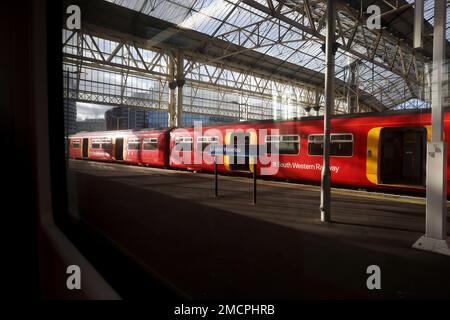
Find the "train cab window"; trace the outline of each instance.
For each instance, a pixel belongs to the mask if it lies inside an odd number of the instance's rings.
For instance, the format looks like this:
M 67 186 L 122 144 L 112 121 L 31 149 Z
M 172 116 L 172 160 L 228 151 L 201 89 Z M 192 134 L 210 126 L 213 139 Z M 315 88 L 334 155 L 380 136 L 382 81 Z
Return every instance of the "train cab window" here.
M 265 141 L 268 154 L 293 155 L 297 155 L 299 153 L 300 141 L 300 137 L 297 135 L 267 135 Z
M 178 151 L 188 151 L 188 152 L 192 151 L 193 138 L 191 137 L 176 137 L 175 140 L 175 150 Z
M 101 139 L 92 139 L 91 142 L 91 148 L 94 149 L 100 149 L 101 143 Z
M 211 145 L 217 145 L 219 141 L 219 138 L 216 136 L 205 136 L 201 137 L 198 137 L 197 140 L 197 148 L 203 152 L 204 152 L 207 147 Z
M 72 147 L 76 149 L 80 148 L 80 140 L 72 140 Z
M 144 138 L 143 143 L 143 150 L 158 150 L 158 138 Z
M 130 150 L 139 150 L 140 148 L 140 139 L 138 138 L 132 138 L 128 139 L 127 149 Z
M 353 134 L 330 134 L 330 156 L 353 156 Z M 323 156 L 323 134 L 314 134 L 308 136 L 308 155 L 313 156 Z
M 108 150 L 112 149 L 112 142 L 111 138 L 103 138 L 102 141 L 102 147 L 104 150 Z

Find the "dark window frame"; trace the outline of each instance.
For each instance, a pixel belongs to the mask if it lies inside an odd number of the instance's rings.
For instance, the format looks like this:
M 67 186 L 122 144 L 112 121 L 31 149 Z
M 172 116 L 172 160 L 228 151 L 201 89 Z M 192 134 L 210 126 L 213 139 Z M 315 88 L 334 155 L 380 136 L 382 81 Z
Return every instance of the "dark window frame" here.
M 127 139 L 127 151 L 137 151 L 141 150 L 142 144 L 142 140 L 139 138 L 129 138 L 131 139 Z M 131 148 L 129 147 L 132 146 Z
M 219 137 L 217 136 L 202 136 L 197 138 L 197 150 L 201 150 L 201 152 L 207 152 L 206 149 L 208 147 L 212 145 L 218 145 L 219 143 Z M 203 141 L 198 141 L 201 139 L 206 139 Z
M 266 135 L 265 140 L 265 147 L 266 145 L 267 154 L 274 155 L 292 156 L 296 156 L 300 155 L 301 149 L 301 138 L 299 134 L 278 134 L 276 135 Z M 289 148 L 284 148 L 283 149 L 282 144 L 289 144 L 293 143 L 297 145 L 295 149 L 296 153 L 283 151 L 283 150 L 287 150 Z M 272 152 L 272 144 L 276 144 L 278 141 L 278 152 Z M 297 140 L 285 141 L 283 141 L 285 137 L 293 137 L 297 138 Z M 274 136 L 279 138 L 276 140 L 272 140 Z M 270 137 L 270 141 L 268 141 L 268 137 Z
M 53 220 L 57 229 L 69 240 L 123 299 L 144 298 L 154 301 L 180 300 L 185 298 L 182 294 L 169 287 L 161 278 L 150 272 L 134 261 L 113 242 L 102 233 L 90 228 L 87 224 L 77 220 L 69 213 L 69 200 L 70 196 L 67 184 L 68 180 L 67 163 L 65 159 L 67 140 L 61 138 L 66 136 L 64 124 L 65 115 L 64 110 L 61 106 L 65 104 L 63 84 L 65 80 L 62 69 L 63 61 L 61 46 L 61 26 L 65 24 L 67 17 L 64 13 L 67 6 L 62 2 L 51 2 L 45 1 L 43 5 L 28 10 L 26 14 L 31 13 L 38 18 L 30 23 L 26 23 L 31 19 L 25 19 L 24 30 L 33 30 L 25 27 L 34 24 L 35 29 L 47 31 L 47 35 L 38 36 L 35 40 L 43 40 L 40 46 L 45 45 L 47 56 L 37 57 L 38 61 L 47 61 L 47 68 L 41 70 L 46 74 L 48 86 L 48 104 L 45 111 L 49 123 L 45 122 L 45 116 L 35 120 L 48 128 L 50 179 L 50 191 Z M 40 11 L 46 12 L 45 19 L 41 17 Z M 82 12 L 87 5 L 82 2 L 81 7 Z M 83 145 L 83 139 L 80 139 L 80 149 Z M 34 34 L 43 34 L 39 31 Z M 86 146 L 91 146 L 89 141 Z
M 90 138 L 90 148 L 93 149 L 101 149 L 101 139 L 96 138 L 92 138 L 91 140 Z
M 79 138 L 78 140 L 72 140 L 72 148 L 77 149 L 78 149 L 82 146 L 81 145 Z
M 111 138 L 103 138 L 102 141 L 101 148 L 104 150 L 111 150 L 113 149 L 113 145 L 112 140 Z M 104 142 L 107 141 L 109 142 Z
M 194 139 L 190 136 L 182 136 L 178 137 L 175 137 L 174 142 L 175 140 L 175 145 L 174 147 L 175 151 L 182 152 L 193 152 L 193 141 Z M 186 139 L 190 140 L 189 142 L 183 141 Z M 189 146 L 189 148 L 186 148 L 186 146 Z
M 159 150 L 159 139 L 157 138 L 144 138 L 142 144 L 142 150 L 145 151 L 155 151 Z M 151 146 L 151 148 L 147 148 L 147 146 Z M 146 141 L 147 140 L 149 141 Z
M 354 156 L 354 143 L 355 141 L 353 133 L 344 132 L 346 133 L 334 133 L 330 134 L 330 157 L 345 157 L 349 158 Z M 309 134 L 307 142 L 307 155 L 313 157 L 318 157 L 323 156 L 323 138 L 324 134 Z M 339 155 L 334 153 L 334 149 L 337 144 L 351 144 L 351 154 Z M 320 152 L 312 153 L 310 145 L 316 145 L 320 146 Z M 350 136 L 352 140 L 339 139 L 335 139 L 333 142 L 333 137 L 337 136 Z M 311 137 L 322 137 L 322 139 L 320 139 L 321 143 L 315 142 L 315 143 L 311 141 Z

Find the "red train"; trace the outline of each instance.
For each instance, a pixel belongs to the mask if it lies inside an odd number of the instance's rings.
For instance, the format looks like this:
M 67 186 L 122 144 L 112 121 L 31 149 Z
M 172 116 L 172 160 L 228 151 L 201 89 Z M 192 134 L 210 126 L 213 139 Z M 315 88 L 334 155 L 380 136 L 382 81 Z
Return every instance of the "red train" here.
M 78 133 L 70 137 L 70 158 L 100 160 L 167 168 L 204 171 L 214 171 L 214 159 L 206 150 L 207 145 L 263 145 L 267 147 L 266 153 L 258 159 L 256 166 L 257 174 L 273 176 L 275 178 L 314 183 L 320 182 L 322 162 L 323 140 L 323 117 L 305 117 L 296 120 L 288 121 L 260 121 L 211 126 L 206 126 L 196 131 L 194 127 L 174 129 L 151 129 Z M 389 112 L 391 113 L 336 116 L 331 120 L 331 149 L 330 168 L 332 172 L 332 184 L 372 189 L 399 190 L 411 192 L 424 192 L 426 168 L 426 144 L 431 136 L 431 112 L 417 111 Z M 253 170 L 253 158 L 249 157 L 238 158 L 231 156 L 223 156 L 223 163 L 218 165 L 219 172 L 247 171 Z M 449 115 L 446 111 L 444 123 L 444 139 L 449 135 Z

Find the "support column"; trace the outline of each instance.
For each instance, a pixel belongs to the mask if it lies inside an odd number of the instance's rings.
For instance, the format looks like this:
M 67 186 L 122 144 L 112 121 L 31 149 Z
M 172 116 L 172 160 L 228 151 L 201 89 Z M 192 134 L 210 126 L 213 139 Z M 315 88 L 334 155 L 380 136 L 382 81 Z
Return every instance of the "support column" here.
M 422 48 L 423 44 L 422 36 L 423 32 L 424 7 L 424 0 L 415 0 L 414 11 L 414 47 L 415 49 Z
M 168 124 L 169 128 L 173 128 L 176 127 L 176 114 L 175 105 L 176 101 L 175 90 L 176 86 L 175 75 L 175 62 L 173 58 L 174 57 L 169 57 L 169 64 L 168 68 L 169 74 L 168 80 L 169 92 L 168 113 Z
M 415 248 L 434 252 L 450 256 L 450 241 L 447 234 L 447 144 L 443 139 L 443 124 L 444 116 L 443 109 L 444 95 L 443 84 L 446 42 L 445 32 L 446 22 L 446 1 L 436 0 L 435 5 L 434 31 L 433 50 L 432 97 L 432 130 L 431 141 L 427 143 L 426 211 L 426 222 L 425 235 L 420 238 L 413 246 Z
M 184 60 L 183 55 L 181 51 L 179 51 L 177 55 L 176 81 L 177 87 L 177 98 L 176 119 L 176 123 L 177 127 L 179 127 L 183 126 L 183 87 L 185 83 L 184 72 Z
M 65 113 L 65 123 L 66 153 L 66 168 L 68 168 L 69 164 L 70 145 L 69 136 L 69 111 L 70 91 L 70 73 L 69 68 L 67 68 L 66 73 L 66 97 L 65 106 L 66 104 Z
M 321 218 L 321 222 L 331 222 L 331 174 L 329 166 L 330 166 L 330 136 L 331 114 L 334 109 L 334 80 L 335 74 L 334 70 L 335 58 L 335 17 L 336 13 L 334 0 L 327 0 L 327 23 L 325 54 L 326 63 L 325 86 L 325 97 L 324 120 L 324 141 L 323 162 L 321 184 L 321 200 L 320 204 Z
M 424 0 L 415 0 L 414 9 L 414 31 L 413 46 L 414 50 L 419 50 L 423 49 L 423 42 L 424 8 Z M 419 100 L 425 101 L 425 69 L 424 74 L 423 81 L 422 85 L 419 90 L 418 97 Z

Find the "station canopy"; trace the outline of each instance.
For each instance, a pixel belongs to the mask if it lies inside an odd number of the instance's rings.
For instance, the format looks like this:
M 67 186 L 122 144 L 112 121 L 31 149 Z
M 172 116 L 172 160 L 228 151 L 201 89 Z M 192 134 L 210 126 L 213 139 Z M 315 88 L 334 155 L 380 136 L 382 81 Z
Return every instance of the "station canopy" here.
M 281 72 L 291 68 L 292 78 L 298 79 L 316 86 L 323 86 L 325 69 L 323 45 L 326 31 L 326 0 L 135 0 L 107 0 L 112 3 L 132 10 L 153 18 L 165 21 L 184 32 L 194 32 L 205 36 L 201 41 L 187 45 L 191 51 L 203 55 L 214 46 L 215 40 L 229 45 L 212 60 L 225 62 L 240 59 L 246 63 L 250 60 L 254 62 L 250 67 L 270 69 L 272 73 Z M 429 107 L 429 93 L 427 89 L 430 79 L 430 68 L 432 56 L 432 40 L 434 8 L 434 0 L 425 0 L 424 43 L 424 50 L 417 51 L 412 49 L 414 10 L 413 6 L 414 0 L 352 1 L 336 0 L 337 14 L 336 32 L 338 47 L 336 55 L 336 70 L 337 86 L 348 83 L 351 73 L 357 71 L 356 87 L 360 92 L 360 102 L 373 106 L 374 110 L 381 111 L 400 107 Z M 370 29 L 365 20 L 371 15 L 364 12 L 373 3 L 381 8 L 381 29 Z M 447 17 L 447 39 L 450 38 L 450 17 Z M 450 51 L 450 46 L 447 40 L 447 56 Z

